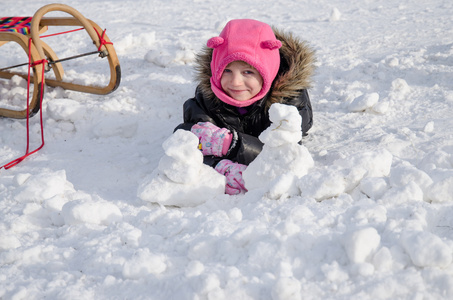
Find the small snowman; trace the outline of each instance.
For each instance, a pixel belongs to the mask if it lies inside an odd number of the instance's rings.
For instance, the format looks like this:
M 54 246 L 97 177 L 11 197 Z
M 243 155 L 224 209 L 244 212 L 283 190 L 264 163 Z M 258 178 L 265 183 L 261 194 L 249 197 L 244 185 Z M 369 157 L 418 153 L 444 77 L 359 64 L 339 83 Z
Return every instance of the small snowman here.
M 261 133 L 259 138 L 264 144 L 262 151 L 243 173 L 243 177 L 245 182 L 245 187 L 249 190 L 263 188 L 268 188 L 268 195 L 274 199 L 279 198 L 285 195 L 294 195 L 298 193 L 298 189 L 296 185 L 296 179 L 301 177 L 307 174 L 309 169 L 315 165 L 312 157 L 305 146 L 300 144 L 302 137 L 301 125 L 302 119 L 296 107 L 289 105 L 275 103 L 271 106 L 269 112 L 270 121 L 272 122 L 271 126 Z
M 199 140 L 193 133 L 183 130 L 178 130 L 163 143 L 163 147 L 165 155 L 161 158 L 157 169 L 147 178 L 142 182 L 138 189 L 138 197 L 142 200 L 166 205 L 177 206 L 195 206 L 205 202 L 214 196 L 224 194 L 225 186 L 225 177 L 210 167 L 203 163 L 203 155 L 198 149 Z

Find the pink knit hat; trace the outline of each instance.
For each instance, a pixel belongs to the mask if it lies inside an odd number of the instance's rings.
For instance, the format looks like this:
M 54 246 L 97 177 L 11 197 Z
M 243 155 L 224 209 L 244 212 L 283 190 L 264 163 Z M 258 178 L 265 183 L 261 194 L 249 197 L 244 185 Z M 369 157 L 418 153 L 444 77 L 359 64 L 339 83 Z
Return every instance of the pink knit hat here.
M 276 38 L 272 29 L 268 24 L 254 20 L 248 19 L 236 19 L 228 22 L 218 37 L 214 37 L 208 40 L 207 46 L 214 49 L 211 64 L 211 68 L 212 76 L 210 80 L 212 90 L 219 99 L 228 104 L 238 107 L 245 107 L 250 105 L 262 98 L 267 94 L 278 71 L 280 62 L 279 48 L 283 45 Z M 244 101 L 239 101 L 232 98 L 225 93 L 221 86 L 221 77 L 226 66 L 230 63 L 238 60 L 243 61 L 254 67 L 259 72 L 263 79 L 263 84 L 262 89 L 254 98 Z

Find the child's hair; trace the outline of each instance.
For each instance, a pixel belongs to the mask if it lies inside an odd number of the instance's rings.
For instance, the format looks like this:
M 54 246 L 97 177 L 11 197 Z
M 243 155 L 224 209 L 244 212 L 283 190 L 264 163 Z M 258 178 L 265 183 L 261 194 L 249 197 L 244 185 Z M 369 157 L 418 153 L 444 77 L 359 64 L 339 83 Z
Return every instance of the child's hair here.
M 280 65 L 280 58 L 279 49 L 282 45 L 280 41 L 276 39 L 275 35 L 271 27 L 267 24 L 259 21 L 248 19 L 237 19 L 228 22 L 222 31 L 219 36 L 209 39 L 207 43 L 208 48 L 213 48 L 211 67 L 212 76 L 211 79 L 211 89 L 220 100 L 228 104 L 239 107 L 245 107 L 250 105 L 262 98 L 267 94 L 271 87 L 272 83 L 276 76 Z M 224 70 L 229 63 L 240 60 L 238 61 L 243 61 L 254 67 L 259 72 L 263 79 L 263 85 L 261 90 L 257 95 L 250 99 L 245 101 L 239 101 L 232 98 L 223 91 L 220 81 Z

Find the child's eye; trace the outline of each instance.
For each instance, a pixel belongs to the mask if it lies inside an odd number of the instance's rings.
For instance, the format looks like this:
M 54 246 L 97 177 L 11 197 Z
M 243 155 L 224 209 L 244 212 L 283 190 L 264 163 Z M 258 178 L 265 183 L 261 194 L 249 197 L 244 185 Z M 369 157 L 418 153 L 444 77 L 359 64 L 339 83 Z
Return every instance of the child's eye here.
M 245 70 L 244 73 L 249 75 L 254 74 L 255 74 L 255 72 L 251 70 Z
M 229 69 L 224 69 L 224 73 L 229 73 L 232 71 Z

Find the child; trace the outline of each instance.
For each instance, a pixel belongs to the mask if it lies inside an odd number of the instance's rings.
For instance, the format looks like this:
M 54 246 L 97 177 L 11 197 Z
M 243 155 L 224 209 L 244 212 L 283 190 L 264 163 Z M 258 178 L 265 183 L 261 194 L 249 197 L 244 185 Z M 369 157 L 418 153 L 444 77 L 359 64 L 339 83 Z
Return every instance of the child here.
M 310 84 L 310 78 L 314 70 L 314 52 L 293 36 L 273 29 L 268 24 L 246 18 L 229 21 L 218 37 L 209 39 L 201 54 L 197 56 L 198 85 L 194 97 L 184 103 L 184 122 L 175 129 L 191 130 L 200 140 L 200 148 L 204 156 L 204 162 L 210 165 L 227 178 L 226 193 L 231 195 L 246 192 L 241 174 L 261 151 L 263 144 L 257 137 L 270 125 L 268 110 L 272 103 L 280 103 L 297 106 L 302 118 L 302 131 L 305 136 L 312 125 L 312 109 L 307 90 Z

